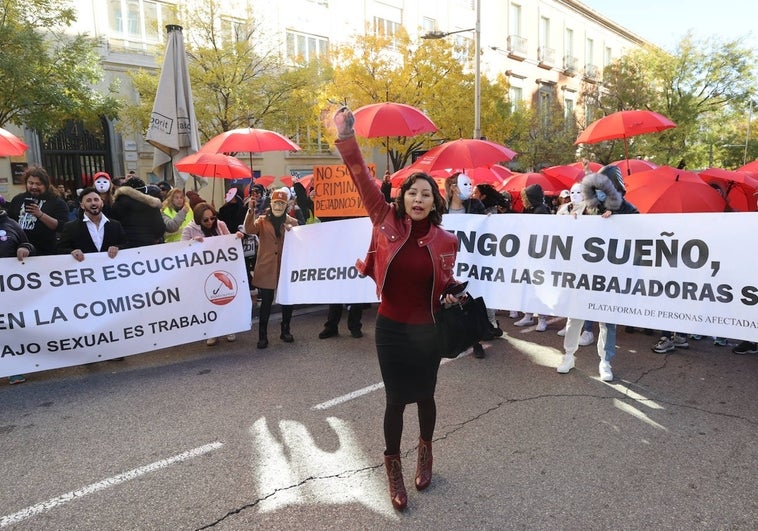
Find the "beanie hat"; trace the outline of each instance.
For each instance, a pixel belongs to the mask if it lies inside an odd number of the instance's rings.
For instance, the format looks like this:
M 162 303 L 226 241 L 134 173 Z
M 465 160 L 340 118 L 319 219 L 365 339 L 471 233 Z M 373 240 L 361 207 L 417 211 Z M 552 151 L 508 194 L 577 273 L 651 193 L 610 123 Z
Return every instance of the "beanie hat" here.
M 276 190 L 271 194 L 270 200 L 272 203 L 278 201 L 287 202 L 290 198 L 290 193 L 288 188 L 284 187 Z
M 616 189 L 618 191 L 623 194 L 626 192 L 621 170 L 615 165 L 608 165 L 601 168 L 598 172 L 608 177 L 609 179 Z
M 137 189 L 145 189 L 146 185 L 144 181 L 138 177 L 130 177 L 124 184 L 132 188 Z
M 186 198 L 189 200 L 190 207 L 194 210 L 194 208 L 196 205 L 205 201 L 197 192 L 190 190 L 185 193 Z

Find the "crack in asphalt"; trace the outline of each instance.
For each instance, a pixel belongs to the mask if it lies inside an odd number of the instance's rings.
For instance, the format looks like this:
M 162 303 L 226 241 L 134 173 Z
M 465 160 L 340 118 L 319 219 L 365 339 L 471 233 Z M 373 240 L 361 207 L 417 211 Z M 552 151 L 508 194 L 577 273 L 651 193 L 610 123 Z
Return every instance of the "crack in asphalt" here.
M 640 403 L 653 402 L 696 411 L 710 415 L 742 421 L 752 425 L 758 425 L 758 421 L 738 415 L 709 410 L 704 408 L 660 399 L 634 398 L 629 396 L 629 392 L 634 392 L 628 384 L 618 383 L 628 392 L 620 397 L 588 393 L 541 394 L 522 398 L 506 398 L 465 421 L 449 425 L 444 428 L 442 434 L 434 438 L 433 442 L 444 440 L 464 428 L 468 425 L 483 418 L 507 405 L 538 400 L 574 398 L 615 399 L 627 402 L 636 402 Z M 297 488 L 312 481 L 346 478 L 359 473 L 383 468 L 384 464 L 380 464 L 342 472 L 326 476 L 312 476 L 292 485 L 276 489 L 268 494 L 238 508 L 231 510 L 217 520 L 196 529 L 198 531 L 209 529 L 229 518 L 244 511 L 255 507 L 267 499 L 281 492 Z M 632 383 L 636 384 L 651 373 L 665 368 L 669 359 L 666 355 L 661 366 L 645 371 Z M 405 458 L 413 454 L 418 448 L 414 446 L 403 454 Z

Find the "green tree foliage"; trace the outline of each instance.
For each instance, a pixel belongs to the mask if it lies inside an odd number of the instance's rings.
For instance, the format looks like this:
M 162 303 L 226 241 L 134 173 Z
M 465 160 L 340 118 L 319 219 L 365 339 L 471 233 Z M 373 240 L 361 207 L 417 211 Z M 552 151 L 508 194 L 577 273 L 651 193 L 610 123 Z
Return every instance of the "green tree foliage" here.
M 412 42 L 405 31 L 401 30 L 392 37 L 369 34 L 357 37 L 354 42 L 337 49 L 334 55 L 335 63 L 333 79 L 326 86 L 324 99 L 334 103 L 347 103 L 353 110 L 368 104 L 388 101 L 407 104 L 421 109 L 440 129 L 437 133 L 406 137 L 379 138 L 367 141 L 389 153 L 391 169 L 398 169 L 410 162 L 413 151 L 428 149 L 443 141 L 471 137 L 474 125 L 474 94 L 475 78 L 472 72 L 466 72 L 462 60 L 469 51 L 464 43 L 459 45 L 452 39 Z M 505 95 L 508 89 L 502 80 L 494 85 L 483 75 L 481 81 L 481 123 L 483 135 L 496 142 L 510 130 L 502 125 L 506 115 Z
M 729 130 L 736 132 L 740 127 L 724 127 L 742 114 L 741 120 L 744 125 L 748 99 L 755 93 L 756 77 L 753 69 L 756 58 L 755 51 L 743 45 L 741 39 L 723 42 L 714 38 L 697 39 L 691 33 L 684 36 L 672 54 L 656 48 L 643 49 L 631 53 L 605 69 L 603 87 L 592 86 L 583 92 L 584 103 L 597 110 L 594 118 L 624 109 L 649 109 L 667 116 L 677 124 L 676 128 L 659 133 L 638 136 L 629 140 L 629 157 L 647 157 L 658 164 L 683 165 L 692 169 L 702 168 L 710 164 L 719 165 L 724 162 L 722 145 L 731 143 Z M 597 145 L 585 146 L 585 150 L 594 153 L 599 161 L 606 162 L 623 157 L 623 141 L 615 141 Z
M 199 133 L 203 142 L 222 132 L 243 127 L 266 128 L 296 139 L 301 127 L 318 126 L 318 121 L 312 113 L 314 86 L 318 86 L 324 73 L 324 66 L 315 61 L 290 64 L 280 55 L 276 43 L 268 47 L 264 43 L 271 42 L 251 12 L 233 20 L 221 16 L 221 3 L 217 0 L 206 0 L 178 13 L 182 24 Z M 136 104 L 128 104 L 121 116 L 125 130 L 142 132 L 146 129 L 158 84 L 160 70 L 143 70 L 132 74 L 132 82 L 140 97 Z
M 69 2 L 57 0 L 0 0 L 0 112 L 0 125 L 11 123 L 28 126 L 43 134 L 52 132 L 62 127 L 67 120 L 82 121 L 85 125 L 98 124 L 101 116 L 116 117 L 119 106 L 114 87 L 104 90 L 96 88 L 103 78 L 95 41 L 84 35 L 67 35 L 64 31 L 74 20 L 75 13 Z

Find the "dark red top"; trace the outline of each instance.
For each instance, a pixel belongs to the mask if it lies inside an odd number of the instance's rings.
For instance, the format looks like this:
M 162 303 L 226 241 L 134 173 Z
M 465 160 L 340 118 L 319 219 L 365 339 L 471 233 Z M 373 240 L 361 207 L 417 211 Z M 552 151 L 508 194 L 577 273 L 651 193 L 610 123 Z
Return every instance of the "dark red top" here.
M 395 321 L 412 324 L 433 324 L 433 317 L 430 312 L 430 300 L 432 293 L 434 272 L 432 260 L 428 246 L 419 246 L 417 240 L 425 236 L 431 228 L 431 223 L 428 218 L 420 221 L 412 221 L 411 235 L 392 260 L 388 269 L 378 313 Z

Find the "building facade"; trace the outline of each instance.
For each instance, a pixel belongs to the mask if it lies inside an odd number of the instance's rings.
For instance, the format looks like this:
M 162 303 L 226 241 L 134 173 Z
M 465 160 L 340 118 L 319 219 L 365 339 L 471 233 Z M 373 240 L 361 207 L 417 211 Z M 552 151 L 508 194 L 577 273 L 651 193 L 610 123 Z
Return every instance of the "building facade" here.
M 584 116 L 587 110 L 577 108 L 582 83 L 598 83 L 602 78 L 603 68 L 628 50 L 647 44 L 644 40 L 579 2 L 571 0 L 341 0 L 230 0 L 219 3 L 225 21 L 243 20 L 248 12 L 266 28 L 268 36 L 284 55 L 309 58 L 326 54 L 331 47 L 347 43 L 357 35 L 370 30 L 392 36 L 401 26 L 414 38 L 433 32 L 454 33 L 448 37 L 475 49 L 478 19 L 481 74 L 493 80 L 498 74 L 506 74 L 510 83 L 509 101 L 539 102 L 542 98 L 558 96 L 566 112 Z M 114 80 L 120 80 L 121 96 L 135 102 L 137 96 L 129 81 L 128 72 L 136 68 L 156 68 L 156 57 L 162 55 L 165 45 L 165 26 L 175 22 L 179 4 L 188 7 L 197 0 L 74 0 L 79 12 L 78 23 L 70 29 L 97 38 L 105 76 L 103 90 Z M 13 162 L 36 162 L 48 165 L 54 178 L 72 187 L 80 186 L 82 177 L 103 169 L 117 175 L 133 171 L 151 181 L 153 149 L 140 134 L 121 135 L 113 123 L 103 120 L 103 130 L 89 136 L 97 140 L 87 144 L 87 135 L 81 131 L 64 130 L 54 142 L 41 143 L 31 131 L 23 132 L 31 147 L 24 157 L 14 158 Z M 255 169 L 264 174 L 278 175 L 302 173 L 315 164 L 334 164 L 337 159 L 332 153 L 322 152 L 272 153 L 253 158 Z M 10 175 L 9 158 L 0 159 L 1 174 Z M 377 172 L 384 172 L 384 157 L 376 158 Z M 475 101 L 472 93 L 472 114 Z M 54 162 L 68 160 L 66 164 Z

